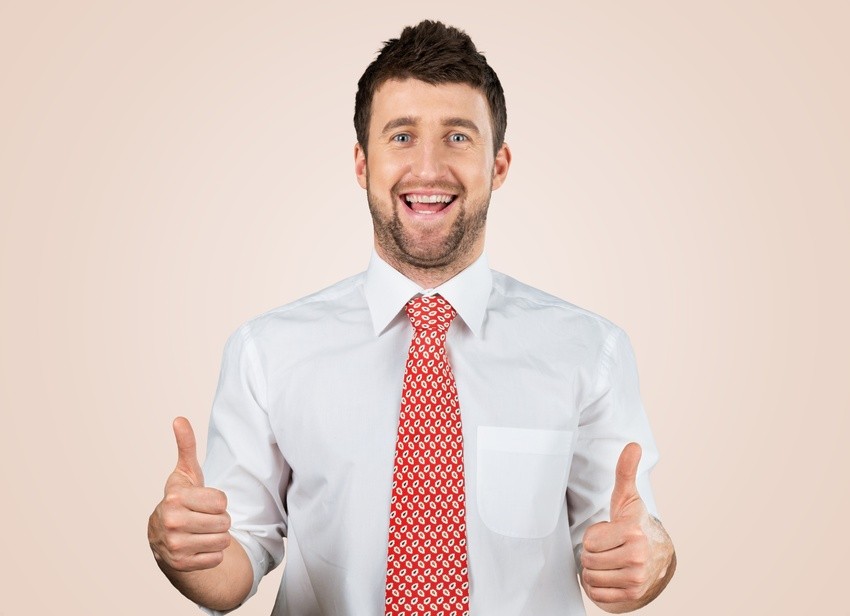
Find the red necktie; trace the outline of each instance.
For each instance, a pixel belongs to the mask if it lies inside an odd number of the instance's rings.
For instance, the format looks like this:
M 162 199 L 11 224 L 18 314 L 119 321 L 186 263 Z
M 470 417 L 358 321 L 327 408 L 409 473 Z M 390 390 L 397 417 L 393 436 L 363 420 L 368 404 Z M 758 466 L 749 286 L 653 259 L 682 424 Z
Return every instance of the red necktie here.
M 414 329 L 404 376 L 393 477 L 390 519 L 385 614 L 389 616 L 400 614 L 422 616 L 467 616 L 469 599 L 467 561 L 465 511 L 466 504 L 463 471 L 463 450 L 460 412 L 454 378 L 445 349 L 446 333 L 456 313 L 449 303 L 439 295 L 415 298 L 407 304 L 406 310 Z

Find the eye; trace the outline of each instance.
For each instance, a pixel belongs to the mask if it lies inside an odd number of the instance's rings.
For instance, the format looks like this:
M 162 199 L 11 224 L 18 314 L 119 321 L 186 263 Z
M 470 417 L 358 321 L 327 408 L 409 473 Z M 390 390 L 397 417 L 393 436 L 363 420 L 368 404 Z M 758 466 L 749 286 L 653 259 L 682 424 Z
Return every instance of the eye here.
M 392 141 L 400 143 L 407 143 L 411 141 L 411 136 L 405 133 L 401 133 L 393 136 Z
M 454 133 L 449 136 L 449 141 L 457 143 L 468 141 L 468 137 L 464 134 L 460 133 Z

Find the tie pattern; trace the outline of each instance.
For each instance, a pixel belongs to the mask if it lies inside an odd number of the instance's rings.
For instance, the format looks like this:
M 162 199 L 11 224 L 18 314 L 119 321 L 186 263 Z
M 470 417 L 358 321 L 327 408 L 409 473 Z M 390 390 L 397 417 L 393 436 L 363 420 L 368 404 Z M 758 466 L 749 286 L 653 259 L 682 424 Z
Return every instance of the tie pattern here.
M 467 616 L 469 599 L 465 515 L 466 506 L 463 470 L 463 449 L 460 412 L 455 382 L 445 349 L 446 333 L 457 313 L 443 297 L 437 295 L 415 298 L 407 304 L 406 310 L 414 329 L 404 376 L 393 477 L 389 533 L 385 616 L 405 615 L 428 616 Z

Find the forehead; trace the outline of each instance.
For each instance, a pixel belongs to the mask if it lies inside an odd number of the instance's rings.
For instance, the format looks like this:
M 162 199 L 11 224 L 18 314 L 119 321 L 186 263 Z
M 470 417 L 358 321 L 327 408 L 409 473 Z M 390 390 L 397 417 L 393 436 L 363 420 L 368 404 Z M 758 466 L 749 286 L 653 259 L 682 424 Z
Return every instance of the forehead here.
M 458 83 L 431 84 L 411 78 L 403 80 L 392 79 L 385 82 L 376 90 L 372 103 L 370 131 L 380 131 L 385 123 L 401 117 L 418 118 L 422 123 L 438 122 L 446 118 L 464 118 L 474 122 L 481 129 L 482 133 L 488 133 L 491 129 L 488 103 L 483 93 L 467 84 Z

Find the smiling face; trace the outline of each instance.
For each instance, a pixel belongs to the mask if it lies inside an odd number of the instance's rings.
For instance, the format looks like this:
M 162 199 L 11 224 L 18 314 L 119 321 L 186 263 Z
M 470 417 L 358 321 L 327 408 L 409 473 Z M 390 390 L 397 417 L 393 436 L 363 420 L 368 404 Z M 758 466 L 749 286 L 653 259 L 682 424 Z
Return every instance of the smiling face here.
M 360 145 L 355 146 L 355 169 L 359 184 L 366 190 L 374 228 L 376 252 L 388 263 L 423 286 L 432 287 L 450 278 L 473 262 L 483 251 L 485 222 L 491 191 L 503 184 L 510 162 L 510 150 L 504 144 L 494 156 L 492 129 L 487 101 L 481 92 L 465 84 L 430 84 L 414 79 L 387 81 L 378 88 L 373 99 L 368 141 L 368 159 Z

